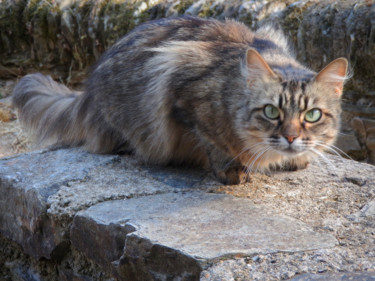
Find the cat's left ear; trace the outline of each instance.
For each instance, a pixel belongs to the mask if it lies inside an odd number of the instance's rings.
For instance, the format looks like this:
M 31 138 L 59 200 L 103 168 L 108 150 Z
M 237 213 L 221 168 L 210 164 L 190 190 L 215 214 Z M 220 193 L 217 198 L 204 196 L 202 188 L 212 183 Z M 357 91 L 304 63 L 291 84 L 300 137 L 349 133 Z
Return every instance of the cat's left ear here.
M 337 59 L 336 59 L 330 63 L 318 73 L 315 79 L 315 81 L 325 83 L 330 86 L 335 93 L 336 93 L 337 97 L 341 96 L 343 91 L 343 87 L 344 83 L 347 78 L 348 63 L 347 59 L 343 58 L 339 58 Z

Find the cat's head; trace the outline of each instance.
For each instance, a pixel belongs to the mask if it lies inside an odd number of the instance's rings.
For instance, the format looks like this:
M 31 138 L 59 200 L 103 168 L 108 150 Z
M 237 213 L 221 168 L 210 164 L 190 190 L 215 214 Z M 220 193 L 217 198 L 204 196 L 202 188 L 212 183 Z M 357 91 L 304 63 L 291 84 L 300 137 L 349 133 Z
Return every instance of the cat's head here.
M 323 150 L 333 150 L 332 145 L 335 140 L 340 129 L 341 98 L 343 89 L 343 84 L 347 76 L 348 63 L 346 59 L 340 58 L 333 61 L 317 74 L 301 66 L 293 60 L 282 59 L 268 63 L 255 49 L 248 49 L 246 57 L 246 70 L 247 88 L 250 102 L 246 112 L 236 118 L 241 124 L 241 137 L 244 143 L 244 149 L 253 158 L 247 161 L 269 163 L 297 158 L 303 156 L 309 158 L 320 155 Z

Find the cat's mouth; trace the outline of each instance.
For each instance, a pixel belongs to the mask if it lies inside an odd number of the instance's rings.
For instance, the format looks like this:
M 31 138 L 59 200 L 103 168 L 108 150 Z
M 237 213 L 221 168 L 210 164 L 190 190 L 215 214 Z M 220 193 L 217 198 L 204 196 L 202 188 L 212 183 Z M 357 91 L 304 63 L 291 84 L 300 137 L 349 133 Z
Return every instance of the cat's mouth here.
M 294 156 L 299 155 L 304 153 L 304 150 L 300 149 L 302 148 L 291 146 L 291 145 L 286 148 L 279 150 L 283 155 L 288 156 Z
M 278 150 L 277 151 L 285 156 L 294 156 L 299 155 L 305 152 L 305 147 L 304 145 L 300 139 L 296 139 L 292 142 L 287 142 L 285 138 L 279 138 L 278 141 L 273 143 L 274 149 Z
M 291 147 L 287 147 L 289 148 L 284 149 L 284 152 L 289 153 L 297 153 L 297 150 Z
M 299 139 L 297 139 L 293 142 L 292 143 L 288 143 L 285 139 L 281 138 L 278 139 L 268 143 L 273 152 L 277 152 L 275 153 L 283 156 L 290 157 L 300 156 L 308 151 L 308 147 Z

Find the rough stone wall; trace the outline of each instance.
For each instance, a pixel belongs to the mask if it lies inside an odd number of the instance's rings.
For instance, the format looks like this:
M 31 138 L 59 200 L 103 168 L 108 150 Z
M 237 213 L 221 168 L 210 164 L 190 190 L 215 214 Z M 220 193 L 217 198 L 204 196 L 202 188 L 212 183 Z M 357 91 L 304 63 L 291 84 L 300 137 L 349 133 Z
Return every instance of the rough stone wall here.
M 348 89 L 374 95 L 375 83 L 375 74 L 373 70 L 375 66 L 375 5 L 370 1 L 332 1 L 328 0 L 320 1 L 315 0 L 285 1 L 276 0 L 248 1 L 241 0 L 223 1 L 202 0 L 198 1 L 149 1 L 87 0 L 83 1 L 71 0 L 60 1 L 42 0 L 25 1 L 19 0 L 0 1 L 0 48 L 1 68 L 0 77 L 25 74 L 25 70 L 32 69 L 54 71 L 66 80 L 71 71 L 81 71 L 92 64 L 104 50 L 137 25 L 145 21 L 169 16 L 190 15 L 223 19 L 227 17 L 237 19 L 254 28 L 266 22 L 280 23 L 295 45 L 299 59 L 314 69 L 320 69 L 331 60 L 340 56 L 348 57 L 352 64 L 354 75 Z M 365 114 L 373 116 L 371 110 Z

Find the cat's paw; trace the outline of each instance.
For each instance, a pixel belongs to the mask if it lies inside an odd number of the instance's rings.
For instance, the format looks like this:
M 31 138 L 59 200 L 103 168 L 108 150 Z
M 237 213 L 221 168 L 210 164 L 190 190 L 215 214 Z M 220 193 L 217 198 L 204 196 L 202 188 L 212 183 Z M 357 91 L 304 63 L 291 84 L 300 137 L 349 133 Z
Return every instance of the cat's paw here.
M 216 178 L 221 182 L 226 185 L 234 185 L 244 183 L 249 181 L 250 180 L 249 176 L 245 171 L 243 167 L 231 167 L 226 170 L 216 171 L 215 174 Z
M 307 168 L 309 161 L 304 159 L 294 159 L 287 162 L 283 165 L 282 170 L 287 171 L 295 171 Z

